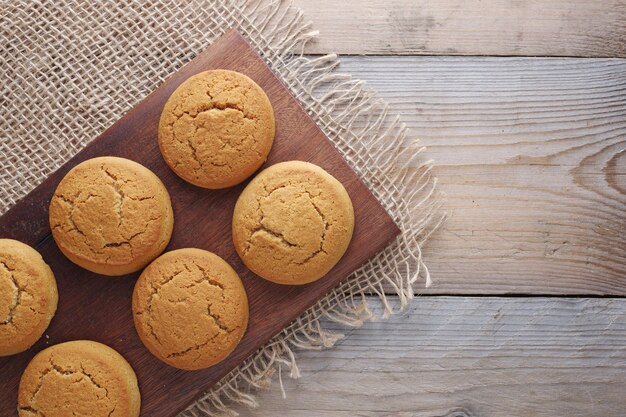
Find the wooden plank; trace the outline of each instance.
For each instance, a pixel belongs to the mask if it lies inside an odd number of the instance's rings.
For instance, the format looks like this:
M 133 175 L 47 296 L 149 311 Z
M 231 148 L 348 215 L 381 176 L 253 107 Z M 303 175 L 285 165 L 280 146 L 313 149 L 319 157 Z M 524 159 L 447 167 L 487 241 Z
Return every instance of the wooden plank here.
M 468 417 L 587 416 L 622 417 L 626 405 L 626 299 L 514 298 L 484 297 L 424 297 L 414 303 L 408 314 L 365 325 L 359 329 L 348 331 L 348 337 L 328 351 L 298 351 L 297 358 L 302 378 L 295 381 L 283 376 L 287 397 L 283 401 L 276 377 L 270 390 L 259 394 L 260 407 L 255 410 L 236 409 L 244 416 L 335 417 L 361 416 L 436 417 Z
M 264 344 L 397 235 L 398 228 L 324 135 L 261 58 L 236 31 L 230 31 L 170 78 L 154 92 L 0 218 L 0 236 L 18 239 L 35 246 L 55 273 L 59 290 L 59 303 L 56 315 L 43 338 L 32 348 L 22 354 L 0 358 L 0 416 L 16 416 L 17 384 L 28 362 L 36 353 L 50 344 L 79 339 L 95 340 L 111 346 L 128 360 L 137 373 L 142 399 L 142 416 L 158 417 L 174 415 Z M 343 258 L 324 278 L 305 286 L 287 286 L 270 283 L 256 276 L 244 266 L 234 250 L 230 231 L 235 202 L 245 184 L 222 190 L 207 190 L 192 186 L 179 178 L 165 164 L 158 149 L 157 132 L 162 107 L 176 87 L 193 74 L 212 68 L 223 68 L 242 72 L 257 82 L 267 93 L 276 114 L 276 135 L 274 144 L 265 166 L 281 161 L 295 159 L 313 162 L 323 167 L 343 183 L 355 206 L 355 228 L 352 241 Z M 135 333 L 130 303 L 134 283 L 138 273 L 119 278 L 103 277 L 79 268 L 61 254 L 50 235 L 47 211 L 52 194 L 66 172 L 81 161 L 101 155 L 121 156 L 140 162 L 160 177 L 170 193 L 175 215 L 174 231 L 168 249 L 195 247 L 212 251 L 226 260 L 239 274 L 247 291 L 250 307 L 249 326 L 241 342 L 230 356 L 215 366 L 200 371 L 188 372 L 165 365 L 147 351 Z
M 319 39 L 309 44 L 305 50 L 309 54 L 337 53 L 342 54 L 494 55 L 539 56 L 620 57 L 626 57 L 626 3 L 621 0 L 596 1 L 538 0 L 353 0 L 344 1 L 322 0 L 315 1 L 295 0 L 294 4 L 302 9 L 306 17 L 312 20 L 314 28 L 320 31 Z
M 427 293 L 445 293 L 626 294 L 626 60 L 438 57 L 348 57 L 343 59 L 340 69 L 368 82 L 390 105 L 428 149 L 424 157 L 434 159 L 441 189 L 446 193 L 444 208 L 449 216 L 444 226 L 426 246 L 424 256 L 435 283 Z

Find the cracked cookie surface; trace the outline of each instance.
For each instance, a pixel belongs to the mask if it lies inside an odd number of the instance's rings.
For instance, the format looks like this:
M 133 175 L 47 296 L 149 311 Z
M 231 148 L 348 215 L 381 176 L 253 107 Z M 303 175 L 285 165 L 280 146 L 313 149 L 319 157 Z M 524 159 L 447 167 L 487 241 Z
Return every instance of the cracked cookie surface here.
M 232 231 L 235 248 L 245 265 L 259 276 L 276 283 L 297 285 L 312 282 L 324 276 L 342 257 L 350 243 L 354 226 L 354 212 L 350 198 L 342 184 L 323 169 L 313 164 L 300 161 L 288 161 L 271 166 L 257 175 L 242 192 L 236 204 L 233 217 Z
M 166 162 L 175 173 L 187 181 L 198 186 L 213 189 L 225 188 L 240 183 L 256 171 L 267 158 L 273 142 L 275 131 L 275 121 L 272 106 L 265 92 L 252 80 L 246 76 L 237 72 L 225 70 L 213 70 L 203 72 L 191 77 L 179 86 L 170 97 L 164 107 L 159 123 L 159 144 L 161 152 Z
M 37 251 L 24 243 L 9 239 L 0 239 L 0 356 L 12 355 L 23 351 L 32 346 L 43 335 L 56 311 L 58 296 L 56 283 L 53 273 Z
M 140 276 L 135 286 L 132 299 L 134 321 L 138 334 L 145 345 L 154 355 L 167 364 L 181 369 L 194 370 L 209 367 L 223 360 L 234 350 L 246 331 L 248 320 L 248 300 L 243 284 L 235 271 L 220 257 L 210 252 L 198 249 L 186 248 L 165 253 L 149 265 Z
M 114 157 L 101 157 L 88 160 L 74 167 L 64 178 L 56 189 L 50 205 L 49 219 L 53 236 L 60 250 L 73 262 L 90 271 L 106 275 L 123 275 L 140 270 L 164 250 L 170 239 L 173 226 L 173 213 L 168 192 L 157 176 L 144 166 L 126 159 Z
M 140 394 L 135 373 L 126 360 L 117 352 L 108 346 L 92 341 L 81 340 L 58 344 L 41 351 L 31 361 L 22 375 L 18 392 L 18 412 L 20 417 L 63 417 L 67 416 L 86 417 L 139 417 L 140 407 Z

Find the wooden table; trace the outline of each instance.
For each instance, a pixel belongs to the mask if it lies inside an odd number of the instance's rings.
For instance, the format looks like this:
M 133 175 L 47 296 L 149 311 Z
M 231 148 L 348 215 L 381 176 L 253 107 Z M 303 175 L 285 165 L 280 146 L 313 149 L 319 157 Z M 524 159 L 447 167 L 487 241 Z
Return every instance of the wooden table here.
M 440 188 L 446 192 L 447 222 L 428 244 L 424 256 L 435 281 L 405 314 L 353 330 L 333 350 L 298 353 L 302 379 L 283 379 L 288 395 L 283 401 L 278 384 L 259 396 L 261 407 L 255 410 L 238 409 L 243 416 L 331 417 L 370 416 L 433 417 L 552 416 L 623 416 L 626 409 L 626 164 L 626 36 L 626 1 L 508 0 L 388 0 L 294 1 L 321 33 L 318 41 L 307 46 L 307 54 L 343 54 L 340 70 L 367 81 L 428 147 L 427 157 L 435 159 Z M 550 56 L 563 58 L 531 58 L 522 56 Z

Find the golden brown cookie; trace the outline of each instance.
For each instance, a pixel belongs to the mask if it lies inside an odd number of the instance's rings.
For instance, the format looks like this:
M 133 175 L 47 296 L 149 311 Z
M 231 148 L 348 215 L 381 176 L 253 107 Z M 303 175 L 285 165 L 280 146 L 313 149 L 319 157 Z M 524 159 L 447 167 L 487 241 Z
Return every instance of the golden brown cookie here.
M 139 278 L 134 289 L 132 302 L 135 326 L 141 339 L 150 352 L 167 364 L 184 370 L 195 370 L 209 367 L 221 361 L 231 353 L 244 335 L 248 321 L 248 303 L 245 289 L 236 272 L 220 257 L 210 252 L 198 249 L 187 248 L 168 252 L 158 258 L 145 269 Z
M 192 76 L 178 87 L 170 97 L 165 106 L 161 115 L 159 129 L 159 144 L 161 152 L 166 162 L 175 173 L 188 182 L 204 188 L 217 189 L 229 187 L 240 183 L 256 171 L 266 159 L 272 146 L 275 132 L 275 121 L 272 106 L 265 92 L 250 78 L 240 73 L 226 70 L 211 70 Z
M 68 416 L 101 417 L 139 417 L 140 407 L 140 394 L 135 373 L 126 360 L 117 352 L 104 344 L 85 340 L 81 340 L 58 344 L 39 352 L 31 361 L 22 375 L 18 392 L 18 411 L 20 417 L 64 417 Z
M 168 192 L 157 176 L 144 166 L 130 160 L 116 157 L 100 157 L 85 161 L 73 168 L 64 178 L 56 189 L 50 205 L 49 219 L 53 237 L 63 254 L 73 262 L 90 271 L 111 276 L 123 275 L 140 270 L 163 251 L 169 242 L 173 227 L 173 212 Z
M 322 277 L 340 260 L 350 243 L 354 226 L 354 212 L 350 198 L 342 184 L 323 169 L 313 164 L 300 161 L 290 161 L 273 165 L 256 176 L 243 191 L 236 204 L 233 217 L 232 230 L 235 249 L 247 267 L 260 276 L 276 283 L 297 285 L 312 282 Z
M 6 239 L 0 239 L 0 356 L 12 355 L 23 351 L 32 346 L 43 335 L 56 311 L 58 299 L 57 287 L 53 273 L 37 251 L 29 246 L 16 240 Z

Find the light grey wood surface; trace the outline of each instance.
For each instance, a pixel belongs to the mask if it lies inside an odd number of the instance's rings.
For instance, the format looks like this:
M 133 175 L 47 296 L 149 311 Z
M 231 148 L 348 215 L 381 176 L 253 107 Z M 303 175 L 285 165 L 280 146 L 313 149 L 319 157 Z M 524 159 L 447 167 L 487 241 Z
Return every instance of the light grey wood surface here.
M 424 257 L 434 279 L 434 286 L 424 293 L 474 294 L 532 293 L 541 294 L 626 294 L 626 60 L 615 59 L 441 57 L 383 57 L 344 57 L 339 69 L 365 81 L 384 98 L 427 148 L 424 157 L 433 159 L 440 187 L 446 194 L 444 206 L 449 218 L 426 246 Z
M 371 54 L 512 55 L 540 56 L 626 57 L 626 4 L 621 0 L 436 0 L 315 0 L 295 0 L 294 4 L 300 7 L 321 33 L 318 40 L 309 44 L 306 49 L 307 53 Z
M 625 408 L 626 384 L 626 300 L 606 298 L 575 298 L 423 297 L 405 314 L 349 331 L 347 336 L 334 349 L 323 351 L 298 351 L 301 379 L 295 380 L 283 377 L 287 398 L 283 400 L 276 377 L 270 390 L 259 394 L 260 408 L 251 411 L 238 407 L 242 416 L 346 417 L 356 416 L 448 417 L 579 416 L 623 417 Z

